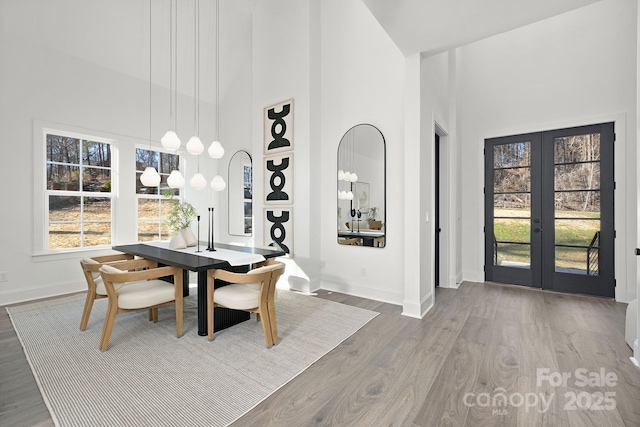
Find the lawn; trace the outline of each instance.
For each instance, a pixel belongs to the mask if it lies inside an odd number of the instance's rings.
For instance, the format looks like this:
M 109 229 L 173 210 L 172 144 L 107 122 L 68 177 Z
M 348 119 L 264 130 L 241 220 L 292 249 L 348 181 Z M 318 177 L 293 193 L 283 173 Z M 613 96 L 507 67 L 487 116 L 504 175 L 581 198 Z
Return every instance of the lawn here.
M 589 246 L 595 234 L 600 228 L 599 213 L 589 212 L 556 212 L 556 218 L 572 218 L 570 219 L 555 219 L 555 245 L 584 246 Z M 499 218 L 494 219 L 494 234 L 498 242 L 512 242 L 529 243 L 531 231 L 529 219 L 522 219 L 517 217 L 526 217 L 530 214 L 528 210 L 509 209 L 496 209 L 494 215 Z M 576 248 L 556 247 L 556 267 L 586 270 L 587 260 L 587 250 L 583 248 Z M 530 260 L 530 245 L 498 243 L 498 264 L 504 261 L 518 262 L 528 264 Z M 542 233 L 549 228 L 550 224 L 542 224 Z

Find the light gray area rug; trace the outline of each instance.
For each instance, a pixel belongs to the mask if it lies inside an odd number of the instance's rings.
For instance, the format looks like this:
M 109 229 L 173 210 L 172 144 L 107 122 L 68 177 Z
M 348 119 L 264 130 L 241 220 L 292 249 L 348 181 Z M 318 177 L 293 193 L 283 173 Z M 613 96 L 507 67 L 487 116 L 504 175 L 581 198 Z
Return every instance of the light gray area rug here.
M 375 317 L 378 313 L 317 298 L 279 290 L 276 305 L 280 343 L 270 349 L 266 348 L 261 325 L 254 318 L 217 333 L 213 342 L 197 335 L 196 298 L 192 289 L 192 295 L 185 299 L 184 334 L 179 340 L 175 335 L 175 313 L 171 307 L 159 308 L 159 323 L 149 323 L 147 311 L 118 314 L 108 350 L 102 353 L 98 348 L 107 300 L 96 300 L 87 330 L 81 333 L 79 326 L 84 300 L 82 294 L 7 308 L 46 403 L 57 426 L 222 426 L 230 424 L 300 373 Z

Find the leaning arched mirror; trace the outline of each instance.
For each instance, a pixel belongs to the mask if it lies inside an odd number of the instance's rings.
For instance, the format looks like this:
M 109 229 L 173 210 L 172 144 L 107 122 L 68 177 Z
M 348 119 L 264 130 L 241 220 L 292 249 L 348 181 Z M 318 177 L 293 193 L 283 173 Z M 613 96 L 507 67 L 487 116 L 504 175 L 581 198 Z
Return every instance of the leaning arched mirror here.
M 368 124 L 360 124 L 349 129 L 341 139 L 338 149 L 338 244 L 347 245 L 377 247 L 384 247 L 386 243 L 386 153 L 384 136 L 376 127 Z
M 252 236 L 252 160 L 250 155 L 245 151 L 238 151 L 233 156 L 229 164 L 228 185 L 228 194 L 229 200 L 228 205 L 229 213 L 228 222 L 230 235 L 245 236 Z

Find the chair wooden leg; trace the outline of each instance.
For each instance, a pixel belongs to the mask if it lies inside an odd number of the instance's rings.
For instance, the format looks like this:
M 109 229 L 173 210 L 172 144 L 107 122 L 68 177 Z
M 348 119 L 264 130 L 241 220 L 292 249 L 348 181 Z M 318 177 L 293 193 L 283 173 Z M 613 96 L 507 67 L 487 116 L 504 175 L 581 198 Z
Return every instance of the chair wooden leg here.
M 261 322 L 267 348 L 271 348 L 273 344 L 272 334 L 269 315 L 266 305 L 259 307 L 259 311 L 261 315 Z
M 149 321 L 153 321 L 153 309 L 149 309 L 148 312 L 148 319 Z
M 156 307 L 151 309 L 153 314 L 153 323 L 157 323 L 158 321 L 158 308 Z
M 269 314 L 269 321 L 271 329 L 271 334 L 273 346 L 274 345 L 278 344 L 279 340 L 278 335 L 276 318 L 275 305 L 273 301 L 269 301 L 267 305 L 267 309 Z
M 117 305 L 109 304 L 106 315 L 100 345 L 100 349 L 103 351 L 107 350 L 109 344 L 110 338 L 117 314 L 118 310 Z
M 80 330 L 82 331 L 86 330 L 87 325 L 89 320 L 96 294 L 95 291 L 88 290 L 86 298 L 80 325 Z
M 208 277 L 207 282 L 207 318 L 208 340 L 211 341 L 214 339 L 214 280 L 210 277 Z
M 176 285 L 175 304 L 176 320 L 176 334 L 179 339 L 183 334 L 183 291 L 181 283 L 177 284 Z

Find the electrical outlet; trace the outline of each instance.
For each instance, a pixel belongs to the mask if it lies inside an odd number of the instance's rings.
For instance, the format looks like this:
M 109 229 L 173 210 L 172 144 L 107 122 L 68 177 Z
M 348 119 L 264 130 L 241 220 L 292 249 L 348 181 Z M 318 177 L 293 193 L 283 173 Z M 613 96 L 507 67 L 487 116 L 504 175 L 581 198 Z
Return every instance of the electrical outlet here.
M 361 271 L 361 275 L 362 277 L 366 277 L 367 273 L 367 272 L 366 268 L 362 268 Z
M 7 271 L 4 271 L 0 272 L 0 282 L 8 282 L 8 273 Z

